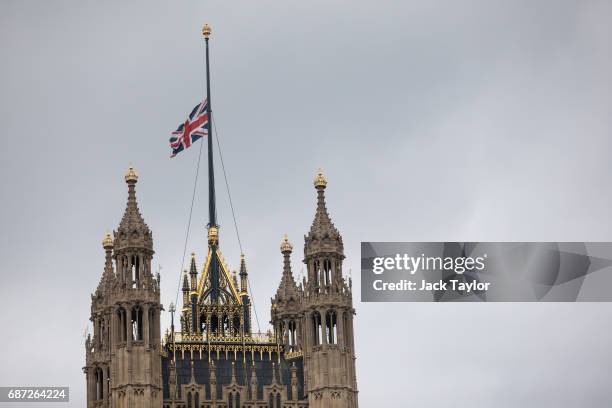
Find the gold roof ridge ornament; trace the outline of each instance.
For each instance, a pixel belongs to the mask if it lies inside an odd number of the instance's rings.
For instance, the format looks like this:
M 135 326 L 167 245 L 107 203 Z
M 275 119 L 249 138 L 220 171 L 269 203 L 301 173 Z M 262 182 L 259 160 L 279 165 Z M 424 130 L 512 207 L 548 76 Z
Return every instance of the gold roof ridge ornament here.
M 325 188 L 327 184 L 327 180 L 321 168 L 319 168 L 315 176 L 314 180 L 314 184 L 315 188 Z

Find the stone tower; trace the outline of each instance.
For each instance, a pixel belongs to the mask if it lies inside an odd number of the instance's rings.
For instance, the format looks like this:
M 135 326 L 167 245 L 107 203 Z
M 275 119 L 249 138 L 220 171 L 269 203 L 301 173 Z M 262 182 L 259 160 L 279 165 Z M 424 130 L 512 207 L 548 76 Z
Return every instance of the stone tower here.
M 87 394 L 88 408 L 93 407 L 133 408 L 160 407 L 162 403 L 161 345 L 160 336 L 160 313 L 162 308 L 160 303 L 159 276 L 154 277 L 151 270 L 152 257 L 154 253 L 152 235 L 138 208 L 135 187 L 139 176 L 131 166 L 124 177 L 128 187 L 128 198 L 125 212 L 113 239 L 108 233 L 102 242 L 106 253 L 105 268 L 99 285 L 92 297 L 91 319 L 94 329 L 94 336 L 86 341 L 86 364 Z
M 354 309 L 352 302 L 351 282 L 346 282 L 343 276 L 342 267 L 344 252 L 342 237 L 332 222 L 326 208 L 325 193 L 327 181 L 320 170 L 313 181 L 317 194 L 317 205 L 315 217 L 309 232 L 305 237 L 304 252 L 304 262 L 307 266 L 307 279 L 304 283 L 304 290 L 301 305 L 305 387 L 308 395 L 309 408 L 354 408 L 358 407 L 353 326 Z

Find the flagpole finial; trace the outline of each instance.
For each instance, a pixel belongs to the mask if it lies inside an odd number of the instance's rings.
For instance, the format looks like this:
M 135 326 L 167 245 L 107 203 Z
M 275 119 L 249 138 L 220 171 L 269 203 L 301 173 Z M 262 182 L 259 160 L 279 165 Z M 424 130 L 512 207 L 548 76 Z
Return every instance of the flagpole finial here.
M 207 39 L 208 39 L 211 33 L 211 28 L 207 23 L 205 24 L 204 25 L 202 30 L 203 36 Z

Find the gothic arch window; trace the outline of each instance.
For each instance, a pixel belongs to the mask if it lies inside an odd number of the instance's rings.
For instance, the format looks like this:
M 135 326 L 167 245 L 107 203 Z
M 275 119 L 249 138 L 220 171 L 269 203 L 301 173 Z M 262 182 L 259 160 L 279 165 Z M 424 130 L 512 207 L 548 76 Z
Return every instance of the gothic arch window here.
M 195 392 L 194 397 L 194 406 L 195 408 L 199 408 L 199 393 L 197 392 Z
M 337 315 L 335 311 L 331 310 L 326 313 L 326 326 L 327 344 L 337 344 Z
M 131 329 L 132 327 L 131 334 L 133 341 L 143 341 L 143 315 L 142 310 L 139 306 L 135 306 L 132 310 L 131 315 Z
M 321 314 L 320 316 L 319 312 L 316 311 L 312 313 L 312 319 L 311 317 L 312 323 L 313 333 L 314 345 L 320 345 L 322 341 L 322 339 Z
M 140 255 L 132 255 L 130 265 L 130 269 L 131 287 L 136 288 L 140 287 L 141 275 L 141 259 Z
M 323 267 L 324 281 L 326 286 L 331 285 L 331 272 L 332 268 L 330 259 L 325 259 L 323 263 Z
M 95 399 L 98 400 L 102 400 L 103 398 L 103 372 L 101 368 L 96 368 L 95 371 L 94 375 L 95 379 Z
M 125 342 L 127 339 L 126 313 L 126 311 L 124 308 L 120 307 L 117 311 L 117 322 L 118 326 L 117 335 L 118 333 L 117 340 L 120 342 Z
M 278 408 L 281 408 L 281 397 L 280 393 L 277 393 L 276 396 L 276 406 L 274 407 Z
M 289 331 L 289 346 L 290 344 L 292 350 L 296 349 L 297 344 L 297 340 L 296 336 L 297 332 L 297 325 L 295 321 L 296 320 L 290 320 L 289 323 L 288 327 Z
M 188 408 L 193 408 L 192 401 L 193 403 L 192 398 L 192 393 L 190 392 L 188 392 L 187 397 L 187 404 Z

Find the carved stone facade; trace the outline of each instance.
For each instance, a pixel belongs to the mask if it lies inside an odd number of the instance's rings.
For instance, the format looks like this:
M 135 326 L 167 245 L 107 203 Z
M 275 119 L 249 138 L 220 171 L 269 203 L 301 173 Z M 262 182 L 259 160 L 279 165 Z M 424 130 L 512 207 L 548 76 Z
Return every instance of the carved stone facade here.
M 190 268 L 183 275 L 183 306 L 179 314 L 180 330 L 174 328 L 174 305 L 169 305 L 173 323 L 162 340 L 160 333 L 160 278 L 151 273 L 151 261 L 154 253 L 152 234 L 139 211 L 135 191 L 138 176 L 131 166 L 125 177 L 128 187 L 128 203 L 120 225 L 113 235 L 107 234 L 103 242 L 106 260 L 101 280 L 92 298 L 91 318 L 94 335 L 86 340 L 87 407 L 162 408 L 354 408 L 358 407 L 354 347 L 352 290 L 350 279 L 346 280 L 342 271 L 344 252 L 342 237 L 331 221 L 325 203 L 326 179 L 320 171 L 316 176 L 317 205 L 314 221 L 305 239 L 304 260 L 308 275 L 298 284 L 293 277 L 290 259 L 293 249 L 286 235 L 281 244 L 283 264 L 280 284 L 271 302 L 271 322 L 274 328 L 266 333 L 253 333 L 251 322 L 251 303 L 248 291 L 248 275 L 245 257 L 241 256 L 239 273 L 230 271 L 220 251 L 218 226 L 209 225 L 207 254 L 199 271 L 196 253 L 192 254 Z

